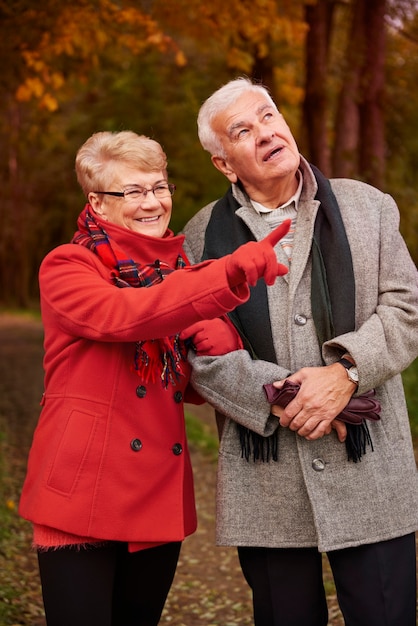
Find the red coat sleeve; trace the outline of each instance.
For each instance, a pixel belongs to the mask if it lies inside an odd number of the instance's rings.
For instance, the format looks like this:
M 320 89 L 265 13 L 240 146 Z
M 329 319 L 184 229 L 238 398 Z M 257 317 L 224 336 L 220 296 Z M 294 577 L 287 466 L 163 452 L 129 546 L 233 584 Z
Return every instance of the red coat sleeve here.
M 246 284 L 233 289 L 229 287 L 225 267 L 225 258 L 210 261 L 175 271 L 167 276 L 164 281 L 150 288 L 118 288 L 113 283 L 111 273 L 92 252 L 80 246 L 65 244 L 52 251 L 43 261 L 40 271 L 41 304 L 44 316 L 54 316 L 56 322 L 66 333 L 102 341 L 134 341 L 152 339 L 175 334 L 200 319 L 211 319 L 231 310 L 248 299 L 250 290 Z

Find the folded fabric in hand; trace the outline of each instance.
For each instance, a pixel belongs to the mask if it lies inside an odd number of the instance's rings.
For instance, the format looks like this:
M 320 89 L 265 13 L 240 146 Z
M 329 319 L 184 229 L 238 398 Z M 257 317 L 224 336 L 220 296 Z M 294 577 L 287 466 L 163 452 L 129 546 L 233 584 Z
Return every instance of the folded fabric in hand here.
M 371 390 L 357 397 L 352 397 L 342 412 L 335 418 L 347 423 L 356 426 L 363 424 L 365 419 L 375 421 L 380 420 L 380 415 L 381 407 L 380 403 L 375 397 L 375 391 Z M 269 404 L 277 404 L 284 409 L 296 395 L 299 390 L 300 385 L 286 379 L 281 389 L 278 389 L 271 384 L 267 384 L 263 385 Z

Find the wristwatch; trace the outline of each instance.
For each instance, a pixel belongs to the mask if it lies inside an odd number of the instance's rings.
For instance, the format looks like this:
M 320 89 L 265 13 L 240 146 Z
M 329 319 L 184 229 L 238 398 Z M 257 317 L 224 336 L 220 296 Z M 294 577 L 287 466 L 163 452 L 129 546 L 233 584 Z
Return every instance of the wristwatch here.
M 358 385 L 359 379 L 358 371 L 356 366 L 347 359 L 343 358 L 342 358 L 337 362 L 340 363 L 346 369 L 349 380 Z

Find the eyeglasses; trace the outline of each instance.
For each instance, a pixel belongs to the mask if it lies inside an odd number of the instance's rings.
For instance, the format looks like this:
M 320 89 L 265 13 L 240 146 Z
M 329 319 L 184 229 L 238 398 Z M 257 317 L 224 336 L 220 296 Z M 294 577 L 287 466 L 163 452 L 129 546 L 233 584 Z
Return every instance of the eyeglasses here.
M 157 199 L 172 196 L 176 188 L 175 184 L 167 183 L 161 183 L 149 189 L 138 186 L 133 188 L 129 188 L 121 192 L 103 191 L 94 191 L 94 193 L 119 197 L 124 197 L 125 200 L 138 200 L 142 195 L 145 199 L 149 192 L 152 192 Z

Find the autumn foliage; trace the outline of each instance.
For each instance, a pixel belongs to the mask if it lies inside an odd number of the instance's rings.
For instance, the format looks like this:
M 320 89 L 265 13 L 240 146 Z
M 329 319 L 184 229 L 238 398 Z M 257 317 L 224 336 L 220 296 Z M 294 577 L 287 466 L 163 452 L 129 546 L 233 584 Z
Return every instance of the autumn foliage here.
M 177 231 L 202 205 L 222 194 L 227 183 L 214 169 L 197 140 L 196 117 L 200 104 L 213 90 L 234 76 L 246 74 L 267 84 L 295 134 L 302 152 L 329 176 L 349 176 L 362 179 L 395 195 L 402 212 L 401 227 L 416 261 L 418 210 L 416 171 L 418 156 L 418 108 L 416 99 L 418 23 L 415 0 L 227 0 L 171 0 L 0 0 L 0 85 L 0 164 L 0 289 L 2 305 L 29 306 L 37 301 L 37 268 L 46 251 L 69 238 L 84 200 L 74 177 L 74 158 L 77 148 L 93 131 L 129 129 L 154 137 L 163 144 L 169 158 L 170 178 L 177 183 L 172 226 Z

